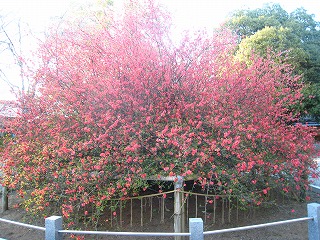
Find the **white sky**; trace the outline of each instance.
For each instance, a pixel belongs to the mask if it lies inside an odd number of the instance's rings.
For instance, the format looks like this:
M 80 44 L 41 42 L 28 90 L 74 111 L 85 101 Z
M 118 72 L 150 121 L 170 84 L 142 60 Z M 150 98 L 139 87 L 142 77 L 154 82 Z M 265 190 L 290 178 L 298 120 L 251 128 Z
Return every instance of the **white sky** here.
M 270 1 L 266 0 L 160 0 L 163 4 L 167 5 L 169 10 L 173 13 L 173 23 L 180 29 L 212 28 L 217 26 L 224 21 L 230 12 L 238 9 L 245 8 L 255 9 Z M 68 11 L 84 2 L 95 2 L 98 0 L 0 0 L 0 15 L 6 16 L 6 19 L 21 19 L 21 21 L 27 23 L 30 27 L 31 31 L 37 34 L 45 30 L 50 23 L 50 19 L 54 17 L 61 16 Z M 271 2 L 279 3 L 289 13 L 299 7 L 303 7 L 307 10 L 309 14 L 316 14 L 316 21 L 320 21 L 320 0 L 275 0 Z M 0 78 L 0 100 L 11 99 L 13 98 L 6 85 Z M 7 68 L 7 76 L 13 76 L 12 69 Z M 0 52 L 0 63 L 4 64 L 4 56 Z M 123 0 L 114 0 L 115 4 Z M 22 50 L 28 51 L 26 48 Z

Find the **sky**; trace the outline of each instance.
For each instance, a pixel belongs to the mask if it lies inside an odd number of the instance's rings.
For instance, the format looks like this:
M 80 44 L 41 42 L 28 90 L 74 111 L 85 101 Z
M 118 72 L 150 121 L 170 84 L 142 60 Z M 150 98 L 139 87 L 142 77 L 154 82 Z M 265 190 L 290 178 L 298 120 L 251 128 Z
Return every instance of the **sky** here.
M 271 1 L 265 0 L 160 0 L 168 9 L 172 14 L 172 20 L 177 29 L 182 30 L 205 28 L 210 29 L 219 26 L 227 17 L 229 13 L 238 9 L 247 8 L 253 9 L 261 7 Z M 26 23 L 35 36 L 40 36 L 50 24 L 52 18 L 60 17 L 64 14 L 68 13 L 83 3 L 89 2 L 94 3 L 98 0 L 0 0 L 0 15 L 5 17 L 6 20 L 12 21 L 20 19 L 21 22 Z M 289 13 L 300 7 L 304 7 L 309 14 L 316 14 L 315 20 L 320 21 L 320 0 L 274 0 L 273 3 L 278 3 Z M 0 51 L 0 67 L 6 73 L 8 80 L 15 79 L 19 80 L 19 75 L 17 69 L 8 61 L 9 57 Z M 0 100 L 8 100 L 14 98 L 5 82 L 0 79 Z M 30 40 L 27 44 L 22 46 L 22 51 L 27 52 L 31 47 L 33 42 Z M 114 0 L 114 4 L 120 4 L 123 0 Z

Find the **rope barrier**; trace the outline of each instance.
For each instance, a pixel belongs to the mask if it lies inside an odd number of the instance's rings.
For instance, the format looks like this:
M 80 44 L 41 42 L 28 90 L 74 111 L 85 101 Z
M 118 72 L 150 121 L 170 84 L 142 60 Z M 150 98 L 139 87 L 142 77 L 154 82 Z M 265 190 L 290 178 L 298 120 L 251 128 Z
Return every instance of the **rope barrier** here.
M 108 199 L 108 201 L 124 201 L 136 199 L 139 199 L 152 197 L 164 195 L 176 192 L 178 192 L 190 195 L 194 195 L 208 197 L 217 197 L 221 198 L 232 197 L 239 197 L 235 195 L 227 195 L 211 194 L 197 193 L 188 191 L 178 190 L 170 190 L 172 191 L 158 193 L 154 194 L 140 196 L 134 197 L 119 198 L 113 199 Z
M 172 193 L 176 192 L 178 190 L 173 190 L 171 191 L 165 192 L 153 194 L 140 196 L 134 197 L 119 198 L 113 199 L 108 199 L 108 201 L 125 201 L 130 200 L 137 199 L 141 200 L 139 199 L 145 198 L 159 196 Z
M 23 223 L 17 222 L 10 220 L 0 218 L 0 221 L 16 225 L 25 227 L 38 230 L 44 231 L 47 230 L 43 227 L 41 227 L 33 225 Z
M 287 220 L 275 222 L 260 224 L 247 226 L 241 227 L 231 228 L 218 230 L 208 231 L 203 233 L 204 235 L 219 234 L 229 232 L 239 231 L 250 230 L 254 229 L 267 227 L 285 224 L 297 222 L 312 220 L 314 220 L 314 217 L 302 217 L 304 218 L 300 218 Z

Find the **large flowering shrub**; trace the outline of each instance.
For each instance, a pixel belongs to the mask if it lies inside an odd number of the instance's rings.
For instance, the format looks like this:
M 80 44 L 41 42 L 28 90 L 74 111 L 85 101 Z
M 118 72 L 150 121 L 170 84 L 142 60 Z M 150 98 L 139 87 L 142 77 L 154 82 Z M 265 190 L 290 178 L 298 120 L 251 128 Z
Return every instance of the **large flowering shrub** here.
M 312 172 L 312 136 L 301 126 L 291 125 L 297 118 L 290 110 L 290 105 L 299 103 L 301 97 L 299 79 L 293 75 L 289 66 L 275 63 L 269 59 L 253 58 L 249 66 L 235 60 L 233 56 L 235 40 L 231 34 L 222 30 L 210 35 L 203 33 L 186 36 L 179 45 L 172 42 L 170 37 L 169 15 L 159 7 L 149 2 L 145 6 L 138 3 L 127 7 L 122 17 L 113 18 L 109 13 L 106 18 L 100 16 L 98 22 L 65 23 L 62 28 L 52 30 L 38 52 L 41 63 L 34 75 L 35 86 L 33 94 L 22 96 L 20 115 L 10 123 L 10 131 L 16 136 L 7 141 L 3 152 L 1 170 L 4 174 L 3 184 L 18 190 L 23 195 L 26 191 L 30 191 L 25 203 L 29 211 L 45 211 L 56 205 L 70 222 L 77 216 L 85 214 L 89 205 L 96 217 L 104 210 L 107 200 L 114 197 L 126 197 L 146 186 L 148 177 L 183 175 L 195 178 L 197 183 L 218 193 L 240 196 L 245 201 L 253 201 L 258 205 L 271 188 L 280 187 L 284 192 L 304 190 L 308 183 L 307 176 Z

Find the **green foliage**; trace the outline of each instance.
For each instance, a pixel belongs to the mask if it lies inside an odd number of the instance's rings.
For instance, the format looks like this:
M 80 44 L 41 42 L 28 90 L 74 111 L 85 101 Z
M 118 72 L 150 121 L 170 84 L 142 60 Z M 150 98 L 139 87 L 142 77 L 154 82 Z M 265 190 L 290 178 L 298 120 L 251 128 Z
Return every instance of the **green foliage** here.
M 307 13 L 305 9 L 299 8 L 289 14 L 278 4 L 269 4 L 260 9 L 250 10 L 241 10 L 234 12 L 231 18 L 226 22 L 225 26 L 230 29 L 239 36 L 239 45 L 236 54 L 238 59 L 248 62 L 253 52 L 264 57 L 269 56 L 273 51 L 273 57 L 279 62 L 287 62 L 295 68 L 294 74 L 301 74 L 304 82 L 308 83 L 303 94 L 312 94 L 311 96 L 305 95 L 305 101 L 302 108 L 299 106 L 302 115 L 309 114 L 319 118 L 320 101 L 318 97 L 320 93 L 319 87 L 320 79 L 320 23 L 314 20 L 314 16 Z
M 250 36 L 243 39 L 239 45 L 239 48 L 237 52 L 237 57 L 242 60 L 247 61 L 251 58 L 252 53 L 254 52 L 259 55 L 265 57 L 270 54 L 269 50 L 272 49 L 274 54 L 275 59 L 279 58 L 279 62 L 285 58 L 287 62 L 296 68 L 300 74 L 301 72 L 302 65 L 306 64 L 308 56 L 306 53 L 299 45 L 300 40 L 294 35 L 290 29 L 281 27 L 268 27 L 268 26 L 256 32 L 256 34 Z
M 283 26 L 283 23 L 286 22 L 289 16 L 287 12 L 281 8 L 279 4 L 267 5 L 262 9 L 248 10 L 239 10 L 234 13 L 229 21 L 227 21 L 226 26 L 235 32 L 238 36 L 243 37 L 249 36 L 254 34 L 258 31 L 262 29 L 266 26 L 272 27 L 270 26 L 276 27 Z
M 4 142 L 4 136 L 3 138 L 2 134 L 0 134 L 0 151 L 2 149 Z
M 307 84 L 305 88 L 303 90 L 304 97 L 304 101 L 302 103 L 301 110 L 305 109 L 309 109 L 309 112 L 312 112 L 315 120 L 318 121 L 320 121 L 320 109 L 319 105 L 320 99 L 320 93 L 319 88 L 320 90 L 320 85 L 319 83 L 315 83 L 313 84 Z

